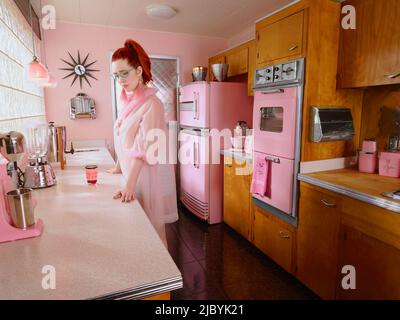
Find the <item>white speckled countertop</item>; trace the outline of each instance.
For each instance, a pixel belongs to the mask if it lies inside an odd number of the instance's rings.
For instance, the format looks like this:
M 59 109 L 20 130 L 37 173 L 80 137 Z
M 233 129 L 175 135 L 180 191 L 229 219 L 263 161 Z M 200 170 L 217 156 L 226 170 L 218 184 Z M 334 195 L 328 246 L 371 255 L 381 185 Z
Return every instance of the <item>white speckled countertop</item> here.
M 105 169 L 113 167 L 114 162 L 105 148 L 98 148 L 100 151 L 79 153 L 68 155 L 66 170 L 62 171 L 58 168 L 54 167 L 58 183 L 55 187 L 34 191 L 34 196 L 37 201 L 34 218 L 41 218 L 45 224 L 42 237 L 0 244 L 0 299 L 57 299 L 132 298 L 137 299 L 172 291 L 182 287 L 182 276 L 161 240 L 138 202 L 124 204 L 112 199 L 112 194 L 123 183 L 121 175 L 106 174 Z M 42 289 L 42 268 L 47 265 L 54 266 L 56 271 L 56 290 L 46 290 Z M 86 185 L 84 166 L 92 163 L 99 165 L 98 185 L 94 186 Z

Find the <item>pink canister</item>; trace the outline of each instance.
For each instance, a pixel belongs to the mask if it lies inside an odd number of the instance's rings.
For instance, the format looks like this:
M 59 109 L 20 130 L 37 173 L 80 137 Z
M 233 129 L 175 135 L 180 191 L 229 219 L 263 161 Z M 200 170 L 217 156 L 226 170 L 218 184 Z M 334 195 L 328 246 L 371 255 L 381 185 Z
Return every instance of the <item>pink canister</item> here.
M 359 157 L 359 171 L 365 173 L 374 173 L 376 172 L 377 162 L 377 157 L 376 153 L 368 153 L 360 152 Z
M 400 152 L 382 152 L 380 153 L 379 162 L 379 174 L 383 176 L 386 176 L 399 178 L 400 176 Z

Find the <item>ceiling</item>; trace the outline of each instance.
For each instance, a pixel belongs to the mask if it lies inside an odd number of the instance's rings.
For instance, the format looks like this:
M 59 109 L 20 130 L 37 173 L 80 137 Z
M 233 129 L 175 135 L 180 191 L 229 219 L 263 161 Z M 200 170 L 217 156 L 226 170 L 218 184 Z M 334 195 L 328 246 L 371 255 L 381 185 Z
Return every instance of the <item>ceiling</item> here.
M 39 12 L 40 5 L 50 4 L 55 7 L 58 21 L 100 25 L 171 32 L 226 38 L 227 39 L 239 33 L 253 24 L 256 20 L 298 0 L 201 0 L 197 1 L 191 0 L 108 0 L 31 0 L 36 12 Z M 170 20 L 161 20 L 149 17 L 145 13 L 145 6 L 156 3 L 169 5 L 179 13 Z

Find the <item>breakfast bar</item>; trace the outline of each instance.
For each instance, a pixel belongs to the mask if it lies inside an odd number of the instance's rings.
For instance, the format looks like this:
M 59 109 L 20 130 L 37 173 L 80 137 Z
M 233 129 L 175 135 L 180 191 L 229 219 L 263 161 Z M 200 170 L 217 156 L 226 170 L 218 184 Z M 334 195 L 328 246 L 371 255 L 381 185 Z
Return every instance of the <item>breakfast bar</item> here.
M 115 164 L 106 147 L 94 149 L 80 150 L 73 155 L 68 155 L 65 170 L 61 170 L 58 164 L 53 165 L 57 180 L 57 185 L 46 189 L 36 190 L 32 193 L 36 202 L 35 219 L 43 219 L 44 227 L 41 237 L 0 244 L 0 299 L 22 300 L 29 299 L 47 300 L 60 299 L 144 299 L 169 293 L 184 286 L 181 274 L 138 201 L 123 203 L 111 197 L 123 183 L 123 177 L 105 172 Z M 94 164 L 98 166 L 98 181 L 96 185 L 87 185 L 84 166 Z

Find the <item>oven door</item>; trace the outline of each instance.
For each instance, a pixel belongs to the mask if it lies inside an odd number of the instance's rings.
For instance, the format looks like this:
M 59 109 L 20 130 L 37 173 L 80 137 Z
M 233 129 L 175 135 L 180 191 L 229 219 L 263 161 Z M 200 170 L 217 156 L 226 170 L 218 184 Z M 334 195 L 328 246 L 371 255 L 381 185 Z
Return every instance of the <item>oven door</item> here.
M 185 129 L 180 132 L 180 148 L 179 152 L 180 164 L 180 198 L 183 204 L 193 213 L 202 219 L 207 220 L 209 216 L 209 173 L 210 167 L 207 160 L 208 152 L 207 147 L 208 131 L 204 130 L 193 130 Z
M 268 154 L 271 154 L 289 159 L 294 159 L 295 155 L 295 141 L 297 106 L 297 101 L 298 87 L 291 87 L 282 89 L 270 89 L 263 91 L 259 91 L 255 92 L 254 103 L 253 121 L 254 135 L 254 150 Z
M 290 160 L 280 157 L 254 151 L 254 155 L 253 166 L 260 161 L 266 161 L 269 168 L 266 181 L 267 187 L 267 191 L 265 195 L 252 194 L 254 197 L 290 215 L 292 214 L 293 202 L 294 171 L 294 160 Z
M 179 102 L 180 119 L 179 119 L 181 126 L 195 127 L 202 128 L 208 128 L 209 126 L 209 84 L 205 83 L 200 83 L 198 84 L 192 84 L 184 86 L 180 90 L 180 104 Z

